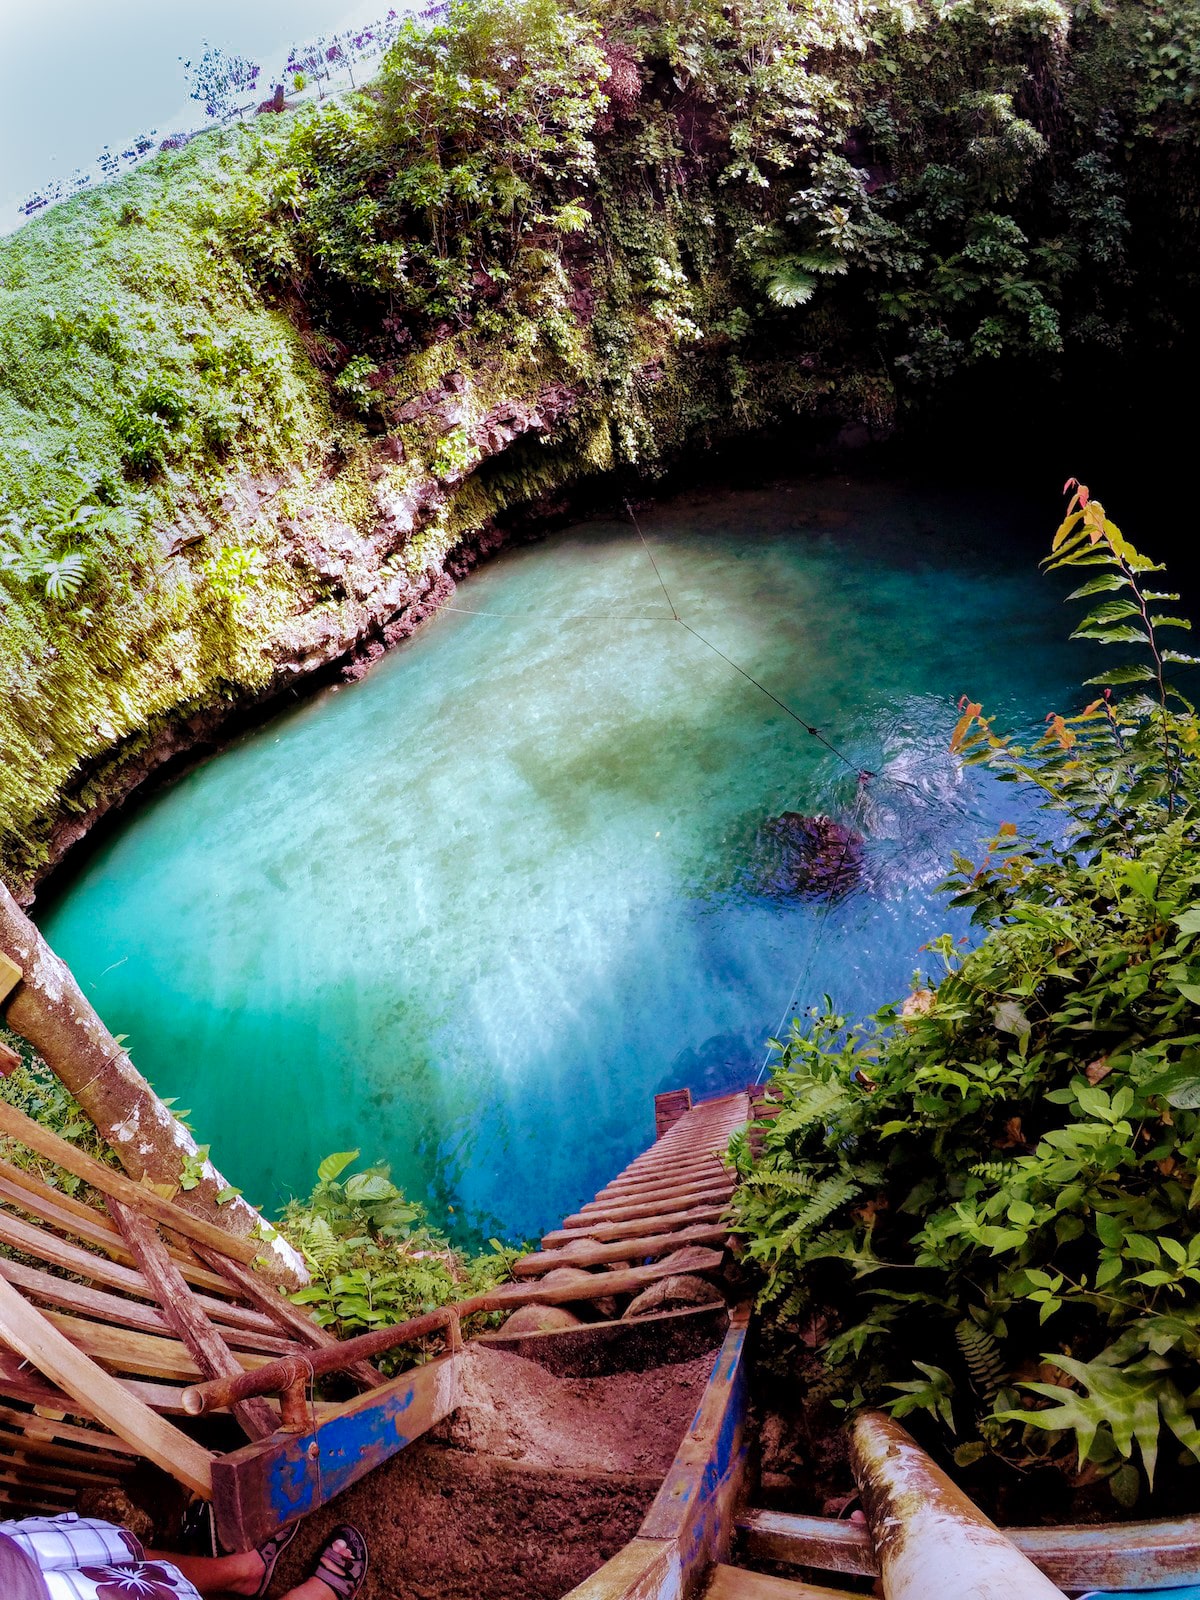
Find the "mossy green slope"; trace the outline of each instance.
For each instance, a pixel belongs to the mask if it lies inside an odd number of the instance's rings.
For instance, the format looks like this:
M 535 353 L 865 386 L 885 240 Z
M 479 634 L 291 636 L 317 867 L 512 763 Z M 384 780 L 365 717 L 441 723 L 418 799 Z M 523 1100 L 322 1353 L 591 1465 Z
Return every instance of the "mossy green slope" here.
M 1112 383 L 1123 362 L 1185 348 L 1191 279 L 1185 240 L 1195 205 L 1195 49 L 1187 5 L 1064 8 L 1051 0 L 959 0 L 951 5 L 756 2 L 750 5 L 471 0 L 434 30 L 405 32 L 368 93 L 201 136 L 108 187 L 57 206 L 0 247 L 0 871 L 28 885 L 113 798 L 227 707 L 269 694 L 317 668 L 382 647 L 444 590 L 447 553 L 510 507 L 539 503 L 582 476 L 627 467 L 649 472 L 685 443 L 806 417 L 885 428 L 938 394 L 1052 379 Z

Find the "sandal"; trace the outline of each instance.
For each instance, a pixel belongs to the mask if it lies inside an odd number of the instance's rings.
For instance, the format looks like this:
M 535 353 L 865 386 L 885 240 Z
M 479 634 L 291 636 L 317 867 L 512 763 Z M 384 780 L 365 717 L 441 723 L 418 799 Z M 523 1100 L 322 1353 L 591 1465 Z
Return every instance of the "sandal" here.
M 364 1538 L 357 1528 L 350 1525 L 341 1525 L 333 1530 L 322 1550 L 314 1576 L 327 1586 L 338 1600 L 354 1600 L 361 1589 L 366 1577 L 369 1561 L 368 1549 Z M 342 1557 L 333 1551 L 333 1546 L 338 1540 L 347 1546 L 347 1553 Z
M 297 1520 L 258 1548 L 257 1553 L 264 1562 L 264 1573 L 259 1585 L 254 1592 L 253 1600 L 264 1600 L 272 1581 L 277 1563 L 282 1552 L 294 1539 L 299 1530 L 301 1521 Z

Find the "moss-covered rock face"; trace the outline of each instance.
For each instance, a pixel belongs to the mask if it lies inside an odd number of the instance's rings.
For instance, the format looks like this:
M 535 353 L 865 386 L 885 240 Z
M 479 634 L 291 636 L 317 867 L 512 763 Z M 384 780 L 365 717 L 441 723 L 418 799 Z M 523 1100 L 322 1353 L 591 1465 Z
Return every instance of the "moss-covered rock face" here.
M 1196 208 L 1194 91 L 1200 69 L 1187 5 L 1062 8 L 1055 0 L 962 0 L 946 5 L 648 0 L 474 0 L 437 29 L 403 35 L 370 90 L 329 105 L 204 135 L 116 183 L 58 207 L 0 246 L 0 871 L 27 886 L 110 804 L 166 757 L 211 735 L 228 712 L 337 662 L 356 670 L 434 607 L 497 520 L 615 468 L 652 473 L 685 445 L 805 418 L 876 433 L 941 391 L 999 374 L 1080 376 L 1187 340 L 1189 221 Z

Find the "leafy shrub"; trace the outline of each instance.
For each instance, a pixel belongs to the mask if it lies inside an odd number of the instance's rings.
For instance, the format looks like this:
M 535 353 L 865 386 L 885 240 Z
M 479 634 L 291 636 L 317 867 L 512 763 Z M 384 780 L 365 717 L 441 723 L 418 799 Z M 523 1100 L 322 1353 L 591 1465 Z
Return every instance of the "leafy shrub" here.
M 343 1177 L 360 1156 L 358 1151 L 334 1153 L 319 1165 L 316 1184 L 307 1201 L 291 1200 L 279 1219 L 279 1231 L 303 1254 L 313 1275 L 313 1284 L 291 1296 L 296 1303 L 305 1306 L 321 1324 L 344 1338 L 387 1324 L 399 1323 L 491 1287 L 511 1276 L 511 1264 L 519 1253 L 492 1239 L 490 1252 L 467 1258 L 430 1230 L 424 1208 L 408 1200 L 391 1181 L 386 1165 L 377 1165 Z M 384 1359 L 388 1370 L 395 1370 L 409 1352 L 399 1351 Z
M 361 412 L 369 411 L 377 398 L 377 392 L 371 381 L 379 372 L 379 368 L 369 355 L 361 355 L 349 359 L 334 381 L 333 387 L 338 394 Z
M 169 438 L 168 431 L 159 418 L 145 413 L 137 407 L 127 407 L 118 415 L 115 425 L 120 456 L 127 472 L 134 476 L 149 478 L 166 466 Z
M 1179 597 L 1147 586 L 1162 569 L 1137 553 L 1086 490 L 1078 490 L 1047 563 L 1095 572 L 1071 597 L 1095 602 L 1075 636 L 1138 649 L 1142 657 L 1088 680 L 1100 693 L 1079 715 L 1054 715 L 1031 748 L 1000 735 L 979 704 L 965 704 L 953 743 L 966 761 L 991 763 L 1005 779 L 1039 789 L 1054 825 L 1040 841 L 1002 824 L 979 862 L 956 857 L 947 889 L 987 932 L 965 955 L 945 935 L 932 946 L 944 967 L 942 979 L 858 1025 L 826 1013 L 792 1029 L 770 1083 L 781 1112 L 764 1126 L 761 1158 L 738 1140 L 737 1224 L 781 1329 L 805 1306 L 835 1307 L 841 1322 L 824 1351 L 846 1397 L 892 1398 L 897 1415 L 922 1410 L 955 1437 L 962 1465 L 989 1454 L 1025 1468 L 1037 1460 L 1109 1479 L 1123 1505 L 1152 1484 L 1164 1434 L 1189 1463 L 1200 1458 L 1200 900 L 1200 721 L 1165 674 L 1196 659 L 1161 645 L 1163 630 L 1189 626 L 1166 609 Z

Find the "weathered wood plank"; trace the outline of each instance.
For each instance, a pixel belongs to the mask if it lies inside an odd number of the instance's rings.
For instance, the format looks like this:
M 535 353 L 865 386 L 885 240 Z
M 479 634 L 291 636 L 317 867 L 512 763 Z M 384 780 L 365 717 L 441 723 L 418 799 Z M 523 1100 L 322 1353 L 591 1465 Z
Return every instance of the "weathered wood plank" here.
M 802 1581 L 781 1578 L 725 1565 L 717 1565 L 705 1594 L 705 1600 L 861 1600 L 851 1592 Z
M 0 1421 L 19 1428 L 26 1439 L 47 1442 L 65 1441 L 88 1445 L 98 1450 L 101 1455 L 115 1459 L 119 1456 L 134 1456 L 138 1453 L 134 1447 L 105 1430 L 77 1426 L 59 1418 L 51 1418 L 34 1411 L 17 1410 L 0 1404 Z
M 1003 1528 L 1004 1535 L 1056 1585 L 1073 1590 L 1150 1591 L 1200 1584 L 1200 1517 L 1090 1525 Z M 868 1532 L 864 1526 L 818 1517 L 747 1508 L 736 1517 L 736 1528 L 751 1556 L 826 1571 L 877 1577 L 878 1561 Z
M 312 1512 L 425 1432 L 460 1405 L 462 1354 L 440 1357 L 335 1409 L 315 1430 L 297 1434 L 281 1433 L 212 1461 L 213 1501 L 218 1536 L 225 1548 L 234 1552 L 256 1547 L 284 1525 Z
M 723 1177 L 715 1173 L 700 1180 L 692 1179 L 673 1179 L 624 1191 L 602 1190 L 593 1204 L 597 1205 L 606 1203 L 629 1204 L 651 1200 L 663 1200 L 672 1199 L 700 1187 L 711 1189 L 720 1186 L 727 1195 L 733 1193 L 734 1181 L 732 1174 Z
M 205 1375 L 185 1345 L 177 1338 L 151 1335 L 50 1310 L 38 1313 L 64 1334 L 75 1347 L 94 1359 L 120 1372 L 192 1383 L 203 1379 Z M 265 1365 L 272 1358 L 253 1352 L 241 1352 L 238 1358 L 241 1370 Z
M 132 1267 L 88 1251 L 0 1209 L 0 1241 L 36 1258 L 93 1281 L 144 1299 L 154 1300 L 153 1292 L 142 1276 Z M 240 1308 L 224 1306 L 205 1298 L 202 1302 L 218 1320 L 243 1321 Z M 216 1273 L 203 1272 L 205 1278 L 220 1282 Z
M 212 1494 L 211 1454 L 136 1398 L 119 1381 L 75 1347 L 47 1317 L 26 1302 L 7 1280 L 0 1276 L 0 1337 L 17 1353 L 82 1406 L 85 1414 L 96 1418 L 115 1433 L 138 1446 L 140 1453 L 206 1499 Z
M 614 1222 L 597 1222 L 591 1225 L 563 1228 L 547 1234 L 541 1241 L 543 1248 L 548 1249 L 586 1239 L 601 1241 L 630 1238 L 643 1231 L 653 1234 L 667 1232 L 698 1223 L 714 1223 L 721 1218 L 723 1207 L 715 1206 L 710 1208 L 698 1207 L 674 1213 L 661 1211 L 646 1218 L 638 1218 Z
M 123 1201 L 187 1237 L 242 1263 L 252 1263 L 258 1252 L 257 1246 L 243 1239 L 238 1239 L 204 1219 L 196 1217 L 88 1155 L 6 1102 L 0 1100 L 0 1131 L 54 1162 L 102 1193 Z
M 0 1001 L 3 1001 L 23 978 L 22 968 L 5 953 L 0 950 Z
M 25 1294 L 47 1305 L 146 1333 L 168 1335 L 173 1331 L 160 1309 L 143 1302 L 119 1296 L 0 1257 L 0 1273 Z M 223 1336 L 231 1347 L 248 1349 L 271 1355 L 293 1354 L 297 1342 L 284 1340 L 281 1336 L 249 1331 L 234 1325 L 222 1325 Z
M 811 1567 L 821 1571 L 878 1577 L 878 1562 L 870 1535 L 865 1525 L 824 1517 L 789 1514 L 746 1508 L 735 1518 L 735 1527 L 749 1555 L 755 1558 Z
M 0 1160 L 0 1194 L 26 1211 L 113 1254 L 115 1259 L 132 1260 L 117 1227 L 106 1214 L 45 1183 L 33 1174 Z M 169 1252 L 194 1282 L 221 1293 L 228 1293 L 227 1287 L 218 1276 L 201 1265 L 185 1242 L 183 1246 L 168 1243 Z
M 0 1471 L 0 1484 L 7 1486 L 11 1492 L 27 1489 L 29 1493 L 61 1501 L 61 1507 L 71 1506 L 77 1496 L 77 1489 L 36 1477 L 30 1474 L 5 1471 Z
M 192 1357 L 202 1375 L 207 1378 L 231 1377 L 243 1370 L 205 1314 L 151 1222 L 121 1202 L 109 1197 L 107 1204 L 144 1277 L 151 1286 L 163 1315 Z M 264 1400 L 251 1399 L 237 1403 L 232 1410 L 249 1439 L 263 1439 L 276 1431 L 277 1416 Z
M 100 1466 L 94 1466 L 84 1471 L 52 1461 L 5 1455 L 0 1457 L 0 1469 L 13 1476 L 5 1481 L 23 1480 L 49 1485 L 59 1485 L 70 1487 L 118 1486 L 123 1478 Z
M 634 1236 L 614 1241 L 591 1241 L 584 1239 L 559 1249 L 531 1254 L 517 1260 L 513 1265 L 514 1276 L 521 1278 L 537 1276 L 562 1266 L 587 1267 L 622 1261 L 639 1261 L 688 1244 L 703 1245 L 719 1245 L 726 1239 L 729 1230 L 718 1225 L 700 1224 L 685 1227 L 675 1232 Z
M 478 1311 L 507 1309 L 530 1303 L 549 1304 L 564 1304 L 635 1292 L 649 1284 L 677 1273 L 702 1273 L 718 1271 L 724 1262 L 722 1252 L 697 1246 L 676 1250 L 660 1261 L 643 1266 L 594 1273 L 591 1282 L 550 1285 L 539 1282 L 507 1285 L 458 1303 L 460 1314 L 464 1317 Z
M 641 1169 L 620 1174 L 607 1185 L 601 1193 L 614 1193 L 666 1183 L 698 1178 L 727 1171 L 719 1155 L 715 1153 L 706 1153 L 681 1160 L 663 1160 Z
M 700 1205 L 716 1205 L 726 1203 L 731 1192 L 731 1184 L 724 1181 L 716 1185 L 687 1190 L 666 1201 L 607 1202 L 596 1200 L 587 1203 L 577 1212 L 564 1219 L 564 1227 L 571 1227 L 597 1221 L 618 1221 L 649 1216 L 661 1211 L 681 1211 Z
M 0 1449 L 15 1456 L 46 1460 L 92 1470 L 102 1470 L 119 1475 L 126 1475 L 135 1470 L 135 1461 L 128 1455 L 122 1456 L 107 1450 L 86 1450 L 45 1439 L 21 1426 L 0 1428 Z M 0 1411 L 14 1417 L 22 1415 L 0 1406 Z

